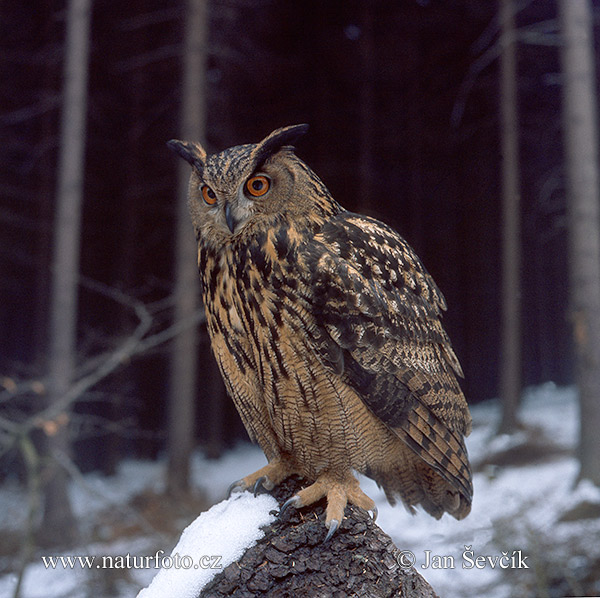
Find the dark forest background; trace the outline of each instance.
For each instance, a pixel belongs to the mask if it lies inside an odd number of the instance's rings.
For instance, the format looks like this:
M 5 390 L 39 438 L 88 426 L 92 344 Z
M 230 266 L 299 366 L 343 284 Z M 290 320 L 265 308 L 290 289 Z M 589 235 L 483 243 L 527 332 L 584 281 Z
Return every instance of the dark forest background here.
M 500 356 L 501 197 L 497 3 L 477 0 L 319 1 L 217 0 L 208 3 L 208 40 L 206 72 L 206 145 L 213 150 L 260 139 L 277 126 L 307 122 L 311 131 L 298 143 L 298 151 L 346 208 L 370 214 L 392 225 L 413 245 L 450 304 L 444 320 L 465 371 L 464 389 L 471 404 L 499 395 Z M 92 13 L 80 274 L 152 306 L 173 294 L 177 158 L 169 153 L 164 142 L 179 135 L 185 3 L 178 0 L 133 0 L 121 3 L 96 0 Z M 48 339 L 48 310 L 66 9 L 59 3 L 38 0 L 32 3 L 0 2 L 0 164 L 0 267 L 0 366 L 5 386 L 43 377 Z M 555 2 L 531 0 L 518 3 L 518 88 L 521 167 L 523 386 L 551 380 L 566 385 L 573 379 L 567 312 L 567 259 L 558 55 Z M 118 454 L 154 455 L 163 448 L 170 345 L 165 343 L 143 353 L 94 388 L 75 410 L 111 422 L 126 422 L 130 433 L 120 433 Z M 130 333 L 136 321 L 130 310 L 83 284 L 79 294 L 78 359 L 80 366 Z M 201 406 L 197 424 L 199 445 L 228 443 L 245 434 L 231 405 L 226 401 L 213 422 Z M 198 326 L 199 406 L 223 394 L 202 325 Z M 79 440 L 78 458 L 84 468 L 105 467 L 110 426 L 93 425 Z M 167 324 L 171 315 L 167 308 L 153 322 L 155 332 Z

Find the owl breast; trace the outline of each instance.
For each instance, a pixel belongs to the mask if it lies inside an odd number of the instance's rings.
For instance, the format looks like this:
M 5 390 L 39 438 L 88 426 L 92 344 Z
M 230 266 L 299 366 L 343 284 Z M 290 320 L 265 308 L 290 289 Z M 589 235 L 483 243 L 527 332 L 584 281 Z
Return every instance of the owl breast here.
M 200 265 L 208 326 L 213 350 L 227 386 L 250 436 L 258 442 L 269 460 L 285 455 L 304 476 L 315 479 L 325 468 L 367 470 L 365 455 L 370 455 L 369 464 L 371 468 L 384 460 L 386 452 L 397 439 L 383 424 L 372 415 L 355 391 L 323 364 L 322 356 L 314 349 L 323 343 L 308 300 L 306 269 L 302 264 L 300 236 L 296 230 L 282 227 L 254 237 L 249 242 L 233 244 L 218 256 L 205 249 L 200 251 Z

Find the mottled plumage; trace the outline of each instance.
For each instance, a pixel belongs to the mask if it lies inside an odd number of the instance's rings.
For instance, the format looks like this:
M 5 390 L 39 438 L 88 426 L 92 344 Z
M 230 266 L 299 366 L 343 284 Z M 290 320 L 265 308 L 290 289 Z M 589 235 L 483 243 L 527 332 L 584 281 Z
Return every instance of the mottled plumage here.
M 333 532 L 341 520 L 347 501 L 372 510 L 375 504 L 360 489 L 352 471 L 362 472 L 379 482 L 392 504 L 398 496 L 409 509 L 419 504 L 436 518 L 447 512 L 460 519 L 469 513 L 472 495 L 471 473 L 464 442 L 472 421 L 456 377 L 463 373 L 439 318 L 446 306 L 444 298 L 412 249 L 395 231 L 377 220 L 346 211 L 333 198 L 315 173 L 293 153 L 291 145 L 307 127 L 301 125 L 276 130 L 258 144 L 237 146 L 210 156 L 196 143 L 173 141 L 169 145 L 193 166 L 189 191 L 189 205 L 198 243 L 198 260 L 209 332 L 213 350 L 229 392 L 251 437 L 260 444 L 270 464 L 239 482 L 242 489 L 261 482 L 268 489 L 294 472 L 306 478 L 308 486 L 289 502 L 301 507 L 327 496 L 327 525 Z

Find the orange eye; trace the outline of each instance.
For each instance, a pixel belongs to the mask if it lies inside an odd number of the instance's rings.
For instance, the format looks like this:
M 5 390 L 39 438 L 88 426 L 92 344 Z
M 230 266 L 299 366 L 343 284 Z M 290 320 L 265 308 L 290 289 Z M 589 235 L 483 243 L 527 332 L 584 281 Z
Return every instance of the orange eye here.
M 254 197 L 260 197 L 266 194 L 270 187 L 270 179 L 263 175 L 258 175 L 250 178 L 246 183 L 246 188 L 249 194 Z
M 216 194 L 214 192 L 209 186 L 203 185 L 201 188 L 202 196 L 207 205 L 214 205 L 217 200 Z

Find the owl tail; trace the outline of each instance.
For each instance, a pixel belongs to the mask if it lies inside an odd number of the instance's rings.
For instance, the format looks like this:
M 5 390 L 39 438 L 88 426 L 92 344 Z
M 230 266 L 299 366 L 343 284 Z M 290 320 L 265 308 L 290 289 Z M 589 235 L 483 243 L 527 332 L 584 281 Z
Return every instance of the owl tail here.
M 399 498 L 409 512 L 414 513 L 415 507 L 420 505 L 426 512 L 438 520 L 444 513 L 448 513 L 459 520 L 467 516 L 471 509 L 471 501 L 469 497 L 465 497 L 428 465 L 410 450 L 399 443 L 395 458 L 389 460 L 395 465 L 388 470 L 381 472 L 369 472 L 369 476 L 373 478 L 384 491 L 390 504 L 394 505 Z

